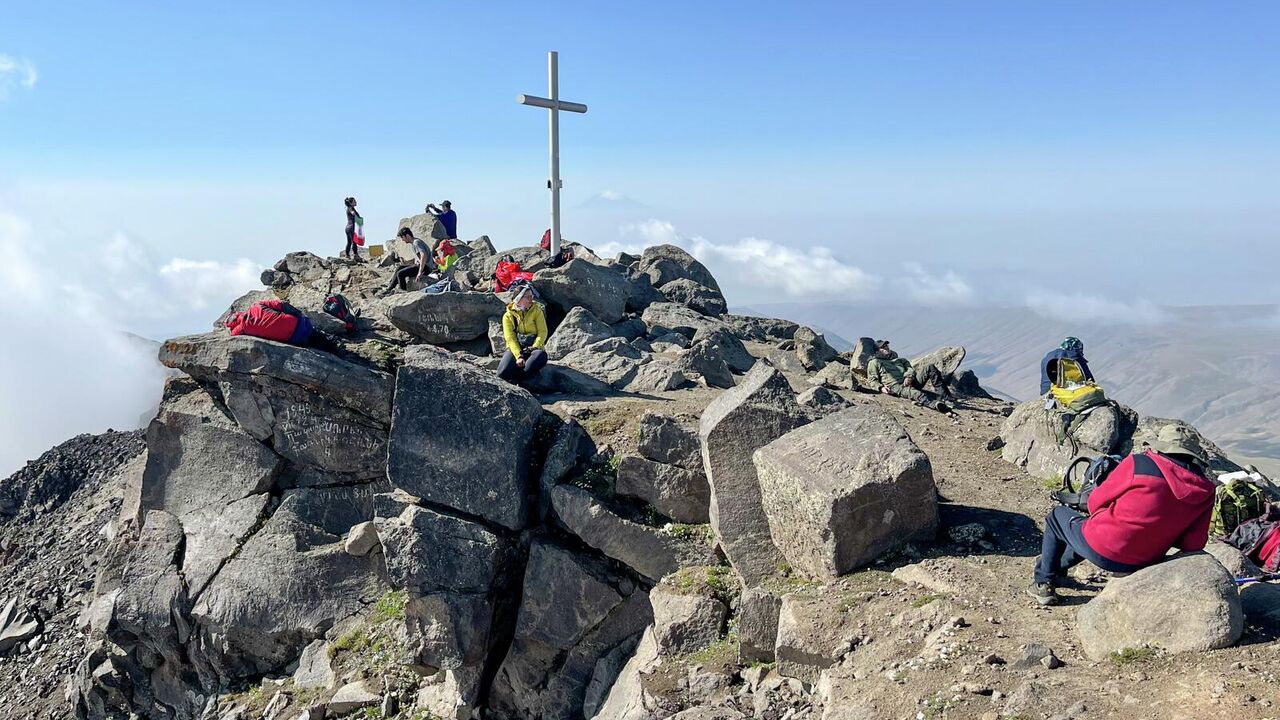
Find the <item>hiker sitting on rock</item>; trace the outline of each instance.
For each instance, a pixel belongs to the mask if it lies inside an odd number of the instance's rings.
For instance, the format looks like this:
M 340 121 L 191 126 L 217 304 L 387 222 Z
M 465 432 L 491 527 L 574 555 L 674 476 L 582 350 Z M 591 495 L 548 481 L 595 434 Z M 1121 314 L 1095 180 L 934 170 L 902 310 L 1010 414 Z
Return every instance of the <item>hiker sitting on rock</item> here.
M 1041 371 L 1040 394 L 1044 396 L 1050 393 L 1053 386 L 1066 387 L 1067 384 L 1082 384 L 1095 381 L 1084 354 L 1084 346 L 1082 341 L 1075 337 L 1067 337 L 1059 347 L 1047 353 L 1041 362 Z
M 382 291 L 383 295 L 393 292 L 397 285 L 403 291 L 407 291 L 410 279 L 421 282 L 429 277 L 428 264 L 433 259 L 433 254 L 429 246 L 425 241 L 416 238 L 408 227 L 403 227 L 398 233 L 398 237 L 411 246 L 415 256 L 416 264 L 406 265 L 396 271 L 387 287 Z
M 1087 517 L 1065 506 L 1058 506 L 1047 515 L 1040 557 L 1028 592 L 1041 606 L 1057 603 L 1056 587 L 1062 586 L 1068 569 L 1085 559 L 1107 572 L 1130 573 L 1160 561 L 1174 546 L 1185 551 L 1201 551 L 1206 545 L 1215 497 L 1215 484 L 1206 478 L 1206 461 L 1191 443 L 1175 440 L 1154 442 L 1147 451 L 1126 458 L 1089 494 Z
M 502 320 L 503 333 L 507 348 L 497 368 L 497 376 L 511 383 L 520 383 L 537 375 L 547 363 L 548 357 L 543 347 L 547 339 L 548 334 L 545 316 L 541 305 L 535 302 L 532 289 L 526 285 L 519 285 L 511 304 L 507 307 Z
M 890 349 L 888 340 L 878 340 L 875 344 L 876 349 L 875 354 L 868 363 L 866 373 L 868 380 L 884 394 L 890 394 L 910 400 L 919 405 L 942 412 L 948 412 L 950 408 L 933 394 L 925 390 L 925 386 L 931 383 L 945 392 L 945 384 L 947 379 L 934 364 L 926 364 L 920 367 L 913 367 L 909 361 L 898 356 L 896 352 Z
M 453 241 L 447 239 L 443 239 L 438 243 L 433 255 L 433 260 L 435 264 L 437 272 L 441 275 L 448 275 L 458 258 L 457 251 Z
M 321 331 L 314 329 L 310 320 L 297 308 L 281 300 L 265 300 L 254 303 L 247 311 L 236 313 L 225 324 L 231 336 L 246 335 L 301 346 L 311 347 L 332 352 L 338 349 L 337 342 Z
M 450 201 L 444 200 L 439 207 L 434 204 L 427 204 L 425 211 L 435 216 L 440 222 L 443 227 L 446 239 L 456 242 L 458 238 L 457 233 L 457 214 L 452 210 Z

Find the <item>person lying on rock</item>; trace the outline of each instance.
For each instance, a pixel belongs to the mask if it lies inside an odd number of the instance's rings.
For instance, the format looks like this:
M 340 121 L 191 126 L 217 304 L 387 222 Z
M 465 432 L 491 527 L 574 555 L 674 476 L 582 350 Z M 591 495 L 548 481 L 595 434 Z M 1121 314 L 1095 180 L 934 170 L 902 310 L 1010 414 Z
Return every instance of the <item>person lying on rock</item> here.
M 914 368 L 909 361 L 898 356 L 896 352 L 889 348 L 889 340 L 878 340 L 875 344 L 876 350 L 874 355 L 868 362 L 866 373 L 869 382 L 883 393 L 905 398 L 919 405 L 941 412 L 949 412 L 950 408 L 932 393 L 923 388 L 930 383 L 946 392 L 946 382 L 948 378 L 934 365 L 930 363 Z
M 545 316 L 541 305 L 535 302 L 532 289 L 526 285 L 520 285 L 516 291 L 513 301 L 508 305 L 502 320 L 503 333 L 507 348 L 497 370 L 498 377 L 512 383 L 521 383 L 537 375 L 547 363 L 548 357 L 543 347 L 547 339 L 548 334 Z
M 389 284 L 382 290 L 381 294 L 386 295 L 392 293 L 398 285 L 401 291 L 407 291 L 410 279 L 421 282 L 430 277 L 428 270 L 428 263 L 434 264 L 432 251 L 426 242 L 416 238 L 410 228 L 404 226 L 398 233 L 398 238 L 409 245 L 413 251 L 416 263 L 403 266 L 395 272 Z
M 277 299 L 256 302 L 247 311 L 236 313 L 227 321 L 226 326 L 232 336 L 245 335 L 333 352 L 338 349 L 338 342 L 323 332 L 315 329 L 310 321 L 300 310 L 286 302 Z
M 1153 442 L 1146 451 L 1125 458 L 1088 496 L 1088 517 L 1062 505 L 1053 509 L 1046 518 L 1042 549 L 1028 593 L 1043 607 L 1057 603 L 1056 589 L 1064 583 L 1069 569 L 1085 559 L 1108 573 L 1129 573 L 1161 561 L 1172 547 L 1187 551 L 1203 550 L 1207 542 L 1215 495 L 1215 484 L 1206 477 L 1207 462 L 1191 443 L 1176 440 Z

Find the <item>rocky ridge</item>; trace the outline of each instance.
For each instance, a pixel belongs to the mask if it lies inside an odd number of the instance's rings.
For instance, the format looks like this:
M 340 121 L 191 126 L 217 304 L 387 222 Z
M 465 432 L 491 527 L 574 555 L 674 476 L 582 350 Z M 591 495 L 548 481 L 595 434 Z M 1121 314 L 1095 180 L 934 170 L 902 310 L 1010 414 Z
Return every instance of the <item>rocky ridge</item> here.
M 213 331 L 165 342 L 160 359 L 178 371 L 144 440 L 88 439 L 88 461 L 59 472 L 28 468 L 3 486 L 2 538 L 21 537 L 46 566 L 69 555 L 86 558 L 60 608 L 32 604 L 62 576 L 29 572 L 30 582 L 8 588 L 58 646 L 30 643 L 1 662 L 26 664 L 23 681 L 0 680 L 0 704 L 19 717 L 269 718 L 808 718 L 1062 716 L 1120 710 L 1166 689 L 1197 717 L 1227 702 L 1237 718 L 1268 707 L 1269 657 L 1244 647 L 1182 656 L 1269 636 L 1276 611 L 1264 592 L 1223 594 L 1218 561 L 1202 554 L 1112 583 L 1086 572 L 1081 583 L 1104 591 L 1077 631 L 1071 608 L 1041 610 L 1020 599 L 1048 493 L 1033 477 L 1059 474 L 1071 455 L 1031 409 L 994 401 L 963 371 L 947 389 L 961 398 L 948 416 L 864 388 L 865 352 L 836 353 L 819 333 L 786 321 L 729 315 L 711 273 L 677 247 L 652 248 L 639 258 L 602 259 L 582 246 L 567 266 L 542 270 L 536 247 L 503 251 L 526 260 L 549 310 L 556 361 L 527 389 L 497 382 L 493 321 L 503 309 L 484 280 L 500 254 L 483 238 L 466 244 L 458 278 L 464 292 L 380 296 L 398 248 L 378 263 L 351 264 L 297 252 L 280 261 L 231 311 L 264 297 L 284 297 L 331 331 L 337 323 L 319 311 L 325 294 L 341 291 L 363 315 L 336 355 Z M 1168 432 L 1186 433 L 1215 454 L 1217 470 L 1235 466 L 1191 427 L 1114 408 L 1082 428 L 1083 446 L 1114 452 Z M 1202 597 L 1204 622 L 1189 619 L 1161 644 L 1162 623 L 1123 610 L 1170 587 Z M 1135 627 L 1152 647 L 1097 645 Z M 1178 696 L 1188 667 L 1210 678 Z M 964 349 L 943 347 L 936 355 L 959 367 Z M 76 516 L 56 530 L 41 523 L 62 512 Z M 45 537 L 62 544 L 36 553 Z

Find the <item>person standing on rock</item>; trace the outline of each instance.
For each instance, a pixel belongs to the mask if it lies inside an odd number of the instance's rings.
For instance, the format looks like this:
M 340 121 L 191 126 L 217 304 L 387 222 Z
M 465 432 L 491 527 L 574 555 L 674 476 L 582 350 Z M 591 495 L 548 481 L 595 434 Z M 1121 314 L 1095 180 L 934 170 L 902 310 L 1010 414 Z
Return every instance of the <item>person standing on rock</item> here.
M 512 383 L 521 383 L 537 375 L 547 363 L 548 357 L 543 347 L 547 339 L 548 334 L 545 316 L 541 305 L 535 302 L 532 289 L 525 284 L 518 288 L 514 298 L 505 311 L 502 321 L 503 333 L 507 348 L 497 368 L 497 377 Z
M 888 340 L 879 340 L 875 342 L 876 352 L 868 363 L 866 372 L 868 380 L 883 393 L 905 398 L 919 405 L 941 412 L 949 412 L 950 408 L 931 393 L 923 389 L 928 383 L 933 383 L 934 387 L 945 389 L 945 383 L 948 378 L 933 364 L 926 364 L 917 368 L 904 358 L 900 358 L 895 351 L 890 349 Z
M 398 285 L 401 291 L 407 291 L 410 279 L 420 282 L 429 276 L 428 263 L 432 262 L 433 254 L 430 248 L 426 242 L 415 237 L 411 229 L 403 226 L 398 233 L 398 238 L 410 245 L 415 257 L 415 264 L 406 265 L 398 269 L 393 275 L 390 282 L 382 291 L 382 296 L 392 293 Z
M 1207 465 L 1201 453 L 1190 444 L 1176 440 L 1153 442 L 1147 451 L 1125 458 L 1088 496 L 1088 517 L 1062 505 L 1053 509 L 1046 518 L 1041 553 L 1028 594 L 1044 607 L 1058 602 L 1056 591 L 1066 577 L 1067 570 L 1085 559 L 1106 572 L 1130 573 L 1161 561 L 1172 548 L 1193 552 L 1206 547 L 1215 498 L 1215 484 L 1206 477 Z
M 346 246 L 340 257 L 356 260 L 360 259 L 358 247 L 355 242 L 355 235 L 357 223 L 363 221 L 356 209 L 357 203 L 355 197 L 346 197 L 344 201 L 346 213 L 346 225 L 345 229 L 346 241 Z
M 452 209 L 450 201 L 445 200 L 438 206 L 434 204 L 428 204 L 425 209 L 429 213 L 435 216 L 440 222 L 444 230 L 445 235 L 445 239 L 456 242 L 458 238 L 457 231 L 457 215 Z

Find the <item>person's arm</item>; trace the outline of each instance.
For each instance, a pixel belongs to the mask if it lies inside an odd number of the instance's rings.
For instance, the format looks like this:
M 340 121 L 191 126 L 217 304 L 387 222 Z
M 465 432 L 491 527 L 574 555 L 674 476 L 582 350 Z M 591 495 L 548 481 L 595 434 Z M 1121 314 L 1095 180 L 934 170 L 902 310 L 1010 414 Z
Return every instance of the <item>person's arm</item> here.
M 543 347 L 547 339 L 548 334 L 545 315 L 539 306 L 535 316 L 536 338 L 533 344 L 533 349 L 539 349 Z
M 277 301 L 279 304 L 278 310 L 283 313 L 298 318 L 302 317 L 302 312 L 294 306 L 284 301 Z
M 415 279 L 420 279 L 426 271 L 426 266 L 429 253 L 420 252 L 418 255 L 419 260 L 418 265 L 418 271 Z
M 508 349 L 517 359 L 521 354 L 521 350 L 517 334 L 515 328 L 515 321 L 514 314 L 510 312 L 505 312 L 502 321 L 504 339 Z
M 1089 496 L 1088 503 L 1088 509 L 1090 516 L 1113 503 L 1123 494 L 1134 487 L 1134 461 L 1132 455 L 1127 457 L 1110 473 L 1106 477 L 1102 483 L 1096 486 Z
M 1201 514 L 1184 532 L 1175 543 L 1175 547 L 1184 551 L 1196 551 L 1203 550 L 1207 543 L 1213 508 L 1214 504 L 1210 503 Z
M 278 312 L 284 312 L 283 308 L 284 302 L 278 299 L 271 299 L 269 300 L 261 300 L 258 304 L 268 309 Z

